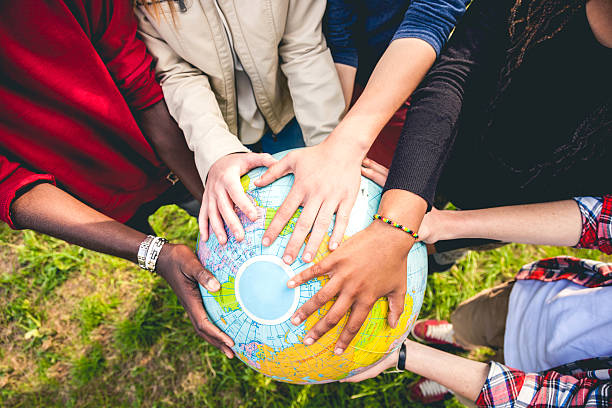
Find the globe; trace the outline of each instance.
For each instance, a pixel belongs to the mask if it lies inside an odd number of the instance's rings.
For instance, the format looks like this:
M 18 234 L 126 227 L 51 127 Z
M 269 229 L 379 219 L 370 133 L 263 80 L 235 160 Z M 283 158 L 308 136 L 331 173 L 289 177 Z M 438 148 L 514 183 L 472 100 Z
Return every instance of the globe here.
M 256 188 L 253 183 L 267 169 L 257 168 L 244 175 L 241 180 L 246 193 L 256 206 L 259 214 L 254 223 L 238 210 L 238 215 L 245 228 L 245 238 L 238 243 L 227 229 L 228 240 L 225 245 L 220 245 L 211 230 L 208 241 L 199 240 L 198 255 L 202 263 L 220 282 L 221 288 L 218 292 L 210 293 L 200 285 L 204 306 L 211 321 L 235 341 L 233 350 L 238 358 L 252 368 L 279 381 L 300 384 L 326 383 L 347 378 L 362 372 L 399 347 L 408 334 L 417 317 L 423 301 L 427 272 L 427 259 L 425 246 L 418 241 L 409 253 L 407 263 L 407 291 L 404 311 L 395 330 L 387 324 L 388 301 L 384 297 L 377 301 L 363 326 L 342 355 L 338 356 L 333 353 L 335 343 L 346 323 L 346 315 L 335 327 L 310 347 L 301 343 L 305 335 L 334 303 L 330 302 L 296 327 L 289 320 L 295 311 L 326 284 L 328 277 L 316 278 L 297 288 L 289 289 L 286 285 L 289 278 L 312 265 L 301 260 L 303 246 L 297 259 L 289 266 L 280 259 L 302 209 L 297 211 L 272 245 L 265 248 L 261 244 L 263 234 L 292 186 L 294 175 L 288 175 L 263 188 Z M 358 197 L 352 210 L 344 239 L 347 239 L 370 224 L 380 201 L 382 189 L 368 178 L 362 177 Z M 315 264 L 328 254 L 328 241 L 333 229 L 333 222 L 313 261 Z M 274 156 L 279 159 L 288 152 L 282 152 Z

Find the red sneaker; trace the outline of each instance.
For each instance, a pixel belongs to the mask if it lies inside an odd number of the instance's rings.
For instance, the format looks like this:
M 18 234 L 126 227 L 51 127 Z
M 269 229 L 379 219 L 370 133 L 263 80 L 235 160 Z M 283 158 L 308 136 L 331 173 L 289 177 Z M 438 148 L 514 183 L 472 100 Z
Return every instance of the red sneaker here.
M 454 333 L 452 324 L 444 320 L 418 320 L 412 328 L 412 336 L 419 341 L 426 344 L 443 345 L 449 345 L 458 348 L 463 349 L 463 347 L 455 342 L 453 336 Z
M 452 397 L 450 390 L 434 381 L 424 378 L 422 378 L 414 384 L 409 390 L 409 394 L 412 400 L 424 404 L 430 404 L 440 402 Z

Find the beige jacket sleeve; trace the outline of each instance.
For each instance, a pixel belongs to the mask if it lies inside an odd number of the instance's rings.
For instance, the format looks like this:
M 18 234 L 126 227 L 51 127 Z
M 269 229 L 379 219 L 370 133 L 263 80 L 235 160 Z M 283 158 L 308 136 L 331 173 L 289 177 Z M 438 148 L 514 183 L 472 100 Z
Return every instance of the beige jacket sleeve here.
M 204 73 L 185 61 L 172 50 L 166 42 L 162 40 L 154 27 L 140 10 L 135 10 L 139 21 L 139 31 L 151 54 L 157 59 L 156 66 L 156 71 L 161 84 L 165 100 L 171 114 L 182 130 L 189 148 L 194 152 L 196 166 L 204 184 L 211 166 L 220 158 L 228 154 L 249 151 L 229 130 L 221 112 L 207 77 Z
M 337 125 L 341 119 L 344 112 L 345 104 L 341 86 L 331 55 L 322 32 L 322 21 L 326 5 L 326 0 L 290 0 L 286 25 L 279 49 L 282 70 L 287 79 L 296 118 L 303 132 L 305 144 L 311 146 L 322 142 Z

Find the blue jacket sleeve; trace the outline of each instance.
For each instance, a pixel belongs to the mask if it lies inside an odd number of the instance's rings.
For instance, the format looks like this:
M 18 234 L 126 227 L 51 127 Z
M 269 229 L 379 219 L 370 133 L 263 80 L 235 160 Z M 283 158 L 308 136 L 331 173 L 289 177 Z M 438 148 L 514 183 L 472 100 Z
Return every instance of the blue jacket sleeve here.
M 342 0 L 328 0 L 327 6 L 326 17 L 325 32 L 328 45 L 330 49 L 334 62 L 356 67 L 358 66 L 358 53 L 354 41 L 352 31 L 357 20 L 357 15 L 350 1 Z
M 393 40 L 401 38 L 418 38 L 424 40 L 432 46 L 438 55 L 445 44 L 458 21 L 463 15 L 471 0 L 412 0 L 406 12 L 402 22 L 396 31 Z

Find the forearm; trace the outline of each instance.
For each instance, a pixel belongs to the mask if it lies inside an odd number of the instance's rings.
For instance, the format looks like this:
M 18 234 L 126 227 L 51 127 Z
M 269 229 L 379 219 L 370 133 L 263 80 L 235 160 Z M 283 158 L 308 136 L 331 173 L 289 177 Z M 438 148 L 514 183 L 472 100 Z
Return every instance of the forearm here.
M 443 211 L 439 213 L 441 217 L 438 224 L 440 239 L 475 238 L 495 239 L 500 241 L 542 245 L 567 246 L 575 246 L 579 241 L 582 229 L 582 220 L 580 211 L 574 199 L 555 202 L 500 207 L 477 210 L 457 211 Z
M 351 66 L 339 63 L 335 63 L 336 70 L 338 74 L 340 81 L 345 101 L 346 107 L 348 108 L 350 104 L 352 98 L 357 69 Z
M 164 100 L 163 100 L 154 105 L 137 113 L 137 119 L 144 135 L 149 141 L 160 158 L 172 171 L 176 175 L 195 198 L 201 200 L 204 188 L 196 167 L 193 153 L 188 146 L 182 132 L 170 114 Z
M 474 361 L 438 350 L 422 344 L 407 340 L 406 359 L 405 369 L 412 372 L 435 381 L 471 401 L 475 401 L 478 397 L 488 376 L 489 368 L 487 364 Z
M 330 138 L 339 136 L 347 139 L 340 142 L 355 144 L 359 146 L 364 155 L 385 125 L 401 105 L 416 88 L 435 61 L 436 54 L 433 48 L 423 40 L 412 38 L 407 38 L 394 41 L 390 44 L 374 70 L 363 93 L 334 132 Z
M 15 200 L 11 206 L 12 219 L 17 227 L 31 229 L 95 251 L 117 256 L 137 263 L 138 246 L 144 240 L 145 235 L 114 220 L 86 205 L 60 189 L 50 184 L 44 183 L 35 186 Z

